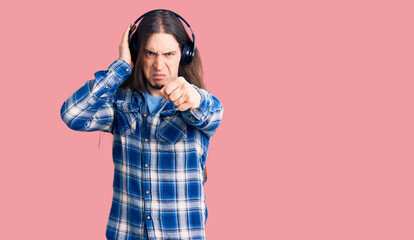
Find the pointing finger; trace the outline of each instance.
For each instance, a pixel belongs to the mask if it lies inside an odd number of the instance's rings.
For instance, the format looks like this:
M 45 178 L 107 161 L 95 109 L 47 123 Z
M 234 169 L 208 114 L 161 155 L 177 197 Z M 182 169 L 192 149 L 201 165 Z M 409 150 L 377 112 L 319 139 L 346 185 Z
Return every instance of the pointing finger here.
M 164 86 L 161 90 L 160 88 L 159 94 L 168 101 L 169 101 L 168 94 L 165 93 L 165 90 L 166 86 Z
M 175 101 L 181 97 L 182 97 L 184 93 L 181 89 L 182 88 L 177 88 L 175 89 L 170 93 L 168 97 L 169 97 L 170 101 Z
M 171 79 L 166 85 L 164 88 L 165 88 L 164 91 L 167 95 L 169 95 L 175 90 L 179 87 L 180 87 L 181 83 L 175 79 Z

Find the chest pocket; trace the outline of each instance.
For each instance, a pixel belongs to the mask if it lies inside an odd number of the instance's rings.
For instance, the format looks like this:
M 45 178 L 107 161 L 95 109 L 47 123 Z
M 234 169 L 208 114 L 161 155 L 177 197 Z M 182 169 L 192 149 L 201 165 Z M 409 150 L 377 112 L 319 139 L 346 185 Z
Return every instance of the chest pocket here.
M 134 107 L 128 102 L 120 100 L 116 102 L 116 106 L 118 110 L 117 122 L 118 128 L 119 131 L 121 135 L 126 135 L 135 134 L 137 125 L 138 122 L 141 121 L 141 117 L 139 113 L 139 108 L 135 107 Z
M 167 143 L 171 143 L 173 144 L 183 140 L 186 139 L 187 135 L 187 125 L 183 119 L 182 118 L 180 114 L 174 114 L 176 115 L 168 116 L 161 116 L 160 122 L 159 131 L 157 135 L 160 142 Z

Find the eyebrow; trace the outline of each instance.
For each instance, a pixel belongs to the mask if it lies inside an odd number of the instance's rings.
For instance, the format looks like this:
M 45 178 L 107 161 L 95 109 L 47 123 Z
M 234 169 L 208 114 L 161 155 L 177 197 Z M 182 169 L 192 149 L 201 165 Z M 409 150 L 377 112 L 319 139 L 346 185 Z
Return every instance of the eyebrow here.
M 147 52 L 148 51 L 149 52 L 155 53 L 159 54 L 157 52 L 146 48 L 143 50 Z M 176 54 L 176 51 L 174 50 L 170 51 L 164 52 L 161 54 L 172 53 Z

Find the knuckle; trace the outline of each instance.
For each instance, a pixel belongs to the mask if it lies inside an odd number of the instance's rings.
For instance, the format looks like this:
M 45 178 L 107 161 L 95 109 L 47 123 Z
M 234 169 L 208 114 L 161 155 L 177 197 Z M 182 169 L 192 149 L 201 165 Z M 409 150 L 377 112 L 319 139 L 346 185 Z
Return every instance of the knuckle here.
M 184 79 L 185 78 L 181 76 L 178 78 L 181 83 L 185 83 L 187 81 Z
M 182 91 L 184 95 L 188 95 L 189 94 L 189 90 L 188 86 L 183 85 L 181 88 Z

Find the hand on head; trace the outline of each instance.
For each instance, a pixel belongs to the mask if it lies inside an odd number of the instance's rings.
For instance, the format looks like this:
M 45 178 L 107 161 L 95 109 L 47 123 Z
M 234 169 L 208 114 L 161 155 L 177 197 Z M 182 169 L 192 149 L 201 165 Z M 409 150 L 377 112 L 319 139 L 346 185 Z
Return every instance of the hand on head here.
M 133 68 L 133 63 L 131 59 L 130 49 L 129 48 L 128 37 L 130 29 L 131 29 L 132 23 L 130 23 L 127 27 L 123 34 L 120 45 L 119 46 L 119 58 L 123 59 L 124 60 Z

